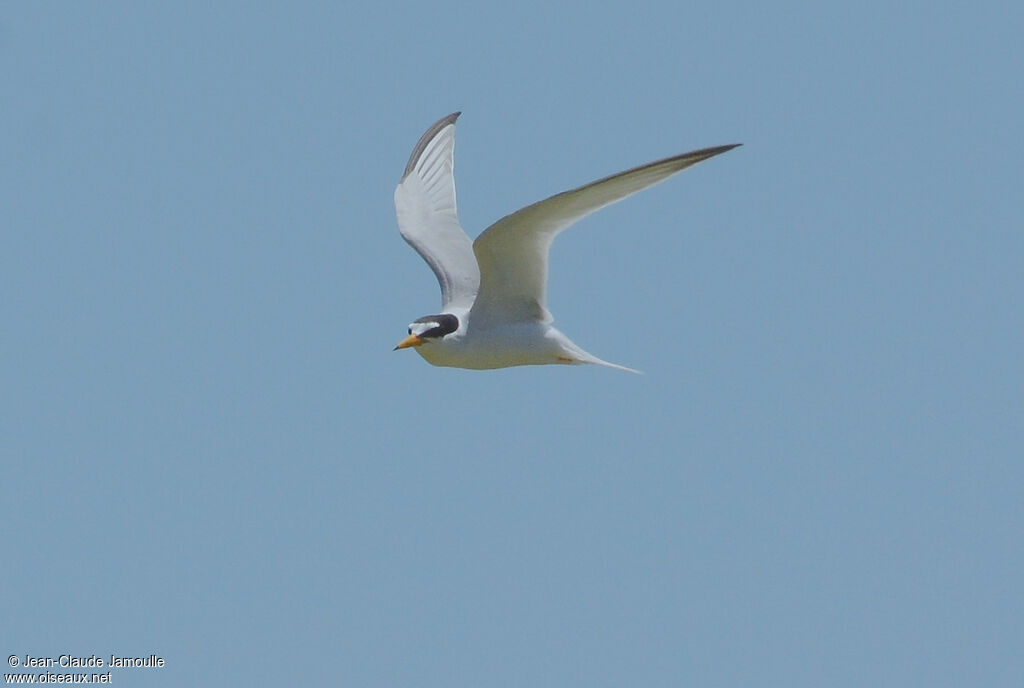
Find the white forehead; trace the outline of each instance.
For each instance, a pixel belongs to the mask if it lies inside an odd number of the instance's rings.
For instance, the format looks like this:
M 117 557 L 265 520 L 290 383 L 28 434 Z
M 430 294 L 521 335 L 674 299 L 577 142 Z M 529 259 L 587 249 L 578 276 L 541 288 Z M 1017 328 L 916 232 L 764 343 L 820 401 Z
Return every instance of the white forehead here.
M 419 322 L 414 322 L 409 325 L 409 329 L 410 333 L 418 336 L 429 330 L 434 329 L 440 326 L 438 322 L 432 321 L 421 321 Z

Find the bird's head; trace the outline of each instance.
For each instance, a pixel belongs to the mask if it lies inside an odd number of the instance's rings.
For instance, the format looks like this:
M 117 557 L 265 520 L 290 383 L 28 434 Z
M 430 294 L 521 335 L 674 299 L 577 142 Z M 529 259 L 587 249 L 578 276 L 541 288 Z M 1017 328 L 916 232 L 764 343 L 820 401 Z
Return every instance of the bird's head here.
M 407 337 L 396 346 L 395 350 L 419 346 L 440 340 L 457 330 L 459 326 L 459 319 L 450 313 L 421 317 L 409 325 Z

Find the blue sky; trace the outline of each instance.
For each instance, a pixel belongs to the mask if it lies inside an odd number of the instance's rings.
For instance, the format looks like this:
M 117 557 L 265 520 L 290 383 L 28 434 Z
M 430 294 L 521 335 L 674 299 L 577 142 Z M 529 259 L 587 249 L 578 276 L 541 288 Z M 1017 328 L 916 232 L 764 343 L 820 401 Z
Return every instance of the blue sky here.
M 908 686 L 1018 685 L 1024 681 L 1022 449 L 1024 425 L 1021 133 L 1024 12 L 1017 3 L 780 3 L 521 4 L 169 3 L 107 3 L 9 3 L 0 19 L 3 103 L 0 107 L 0 357 L 0 443 L 4 482 L 0 647 L 18 655 L 162 655 L 165 668 L 112 670 L 123 685 L 581 686 Z M 413 145 L 427 125 L 459 108 L 456 175 L 462 224 L 473 237 L 506 212 L 576 185 L 674 152 L 739 141 L 745 145 L 577 224 L 556 241 L 548 300 L 559 328 L 595 355 L 646 371 L 642 377 L 599 368 L 540 367 L 484 372 L 432 368 L 411 351 L 391 352 L 410 321 L 439 308 L 435 277 L 398 235 L 391 195 Z

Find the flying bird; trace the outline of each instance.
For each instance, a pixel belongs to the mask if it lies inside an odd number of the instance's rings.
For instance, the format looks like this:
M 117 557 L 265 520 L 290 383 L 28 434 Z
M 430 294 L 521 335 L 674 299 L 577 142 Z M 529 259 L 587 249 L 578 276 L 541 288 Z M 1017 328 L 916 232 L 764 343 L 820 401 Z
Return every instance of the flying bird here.
M 535 203 L 502 218 L 488 228 L 472 242 L 458 223 L 453 167 L 456 120 L 461 113 L 456 111 L 433 124 L 417 142 L 394 194 L 400 234 L 432 268 L 441 287 L 441 313 L 419 318 L 408 326 L 408 335 L 394 349 L 414 348 L 432 365 L 473 369 L 492 369 L 525 365 L 562 364 L 595 364 L 632 372 L 638 371 L 602 360 L 582 349 L 552 325 L 553 319 L 546 306 L 546 291 L 549 248 L 556 235 L 588 214 L 664 180 L 687 167 L 727 151 L 741 144 L 715 146 L 677 155 L 621 172 Z

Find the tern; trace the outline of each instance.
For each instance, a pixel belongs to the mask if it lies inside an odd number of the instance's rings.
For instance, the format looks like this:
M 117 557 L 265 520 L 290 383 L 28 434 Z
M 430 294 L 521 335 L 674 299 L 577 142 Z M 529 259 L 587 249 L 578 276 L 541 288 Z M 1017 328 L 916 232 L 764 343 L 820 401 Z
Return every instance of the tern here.
M 432 365 L 473 369 L 491 369 L 528 365 L 561 364 L 594 364 L 632 372 L 638 371 L 603 360 L 583 350 L 555 327 L 545 300 L 549 249 L 556 235 L 588 214 L 664 180 L 690 166 L 735 148 L 738 144 L 709 147 L 655 161 L 558 194 L 503 217 L 471 241 L 461 227 L 457 215 L 454 169 L 455 122 L 461 113 L 457 111 L 437 121 L 421 136 L 412 153 L 394 195 L 400 234 L 432 268 L 441 287 L 441 313 L 419 318 L 408 326 L 408 335 L 394 349 L 414 348 Z

